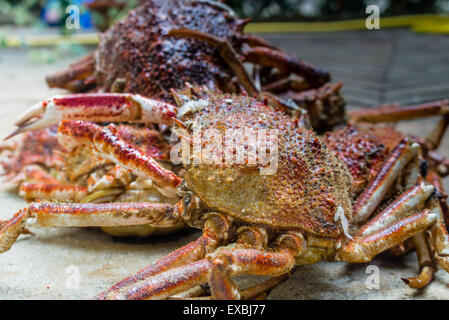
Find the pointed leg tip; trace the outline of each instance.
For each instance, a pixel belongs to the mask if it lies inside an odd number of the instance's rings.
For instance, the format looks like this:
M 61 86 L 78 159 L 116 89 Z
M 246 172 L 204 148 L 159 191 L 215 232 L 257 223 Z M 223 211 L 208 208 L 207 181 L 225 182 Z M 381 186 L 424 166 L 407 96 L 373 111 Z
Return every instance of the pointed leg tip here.
M 21 133 L 23 131 L 19 128 L 17 129 L 13 132 L 4 138 L 3 137 L 3 141 L 6 141 L 15 136 Z
M 410 284 L 410 280 L 407 278 L 401 278 L 401 279 L 405 284 L 409 285 Z

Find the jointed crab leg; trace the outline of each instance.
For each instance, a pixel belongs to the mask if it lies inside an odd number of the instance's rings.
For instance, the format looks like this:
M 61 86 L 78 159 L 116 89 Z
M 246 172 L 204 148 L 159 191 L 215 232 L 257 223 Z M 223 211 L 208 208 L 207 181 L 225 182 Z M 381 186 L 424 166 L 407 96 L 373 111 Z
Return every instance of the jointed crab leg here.
M 161 193 L 168 197 L 176 197 L 176 187 L 181 183 L 182 179 L 172 172 L 164 168 L 148 155 L 141 151 L 127 144 L 118 138 L 114 133 L 111 128 L 106 127 L 102 127 L 90 122 L 65 120 L 60 123 L 58 130 L 58 137 L 61 143 L 67 148 L 81 144 L 91 144 L 95 152 L 101 156 L 112 161 L 125 168 L 130 170 L 137 175 L 146 178 L 152 179 Z
M 218 214 L 210 213 L 207 217 L 203 230 L 203 235 L 195 241 L 180 248 L 168 255 L 160 259 L 155 263 L 143 269 L 136 274 L 125 279 L 119 282 L 107 290 L 98 295 L 97 299 L 113 298 L 118 294 L 124 294 L 129 298 L 141 299 L 145 298 L 145 293 L 148 288 L 146 281 L 159 274 L 172 269 L 203 259 L 206 255 L 214 250 L 226 240 L 228 236 L 228 231 L 231 222 L 228 217 Z M 173 294 L 184 291 L 182 288 L 173 293 L 165 297 L 167 297 Z M 202 284 L 208 280 L 204 279 L 197 284 Z M 195 267 L 203 268 L 203 263 Z M 146 288 L 140 290 L 139 287 Z M 132 290 L 126 294 L 127 290 Z
M 358 199 L 353 208 L 353 209 L 356 214 L 353 219 L 353 223 L 360 223 L 366 221 L 369 217 L 372 214 L 384 197 L 389 188 L 398 176 L 402 170 L 411 160 L 418 153 L 419 145 L 415 143 L 410 143 L 406 138 L 398 144 L 389 157 L 384 163 L 381 169 L 376 176 L 365 189 Z
M 44 199 L 48 200 L 65 201 L 73 201 L 78 202 L 82 200 L 88 193 L 87 189 L 86 187 L 71 185 L 64 185 L 59 183 L 55 184 L 47 183 L 33 183 L 25 182 L 20 185 L 19 191 L 19 195 L 24 198 L 28 200 Z
M 0 252 L 4 252 L 8 250 L 22 232 L 28 219 L 32 218 L 34 226 L 45 227 L 72 226 L 83 227 L 90 226 L 117 226 L 147 224 L 155 226 L 172 226 L 180 222 L 180 217 L 182 210 L 182 204 L 177 205 L 139 202 L 140 203 L 107 203 L 103 204 L 81 203 L 41 203 L 33 203 L 28 207 L 20 211 L 9 220 L 3 223 L 0 227 Z
M 372 108 L 355 110 L 348 113 L 351 120 L 355 121 L 375 123 L 384 122 L 393 122 L 401 120 L 406 120 L 419 118 L 449 114 L 449 101 L 445 100 L 432 102 L 417 105 L 401 106 L 398 104 L 388 105 Z
M 212 265 L 210 272 L 210 282 L 212 295 L 217 299 L 241 299 L 241 294 L 233 282 L 230 277 L 237 275 L 261 275 L 278 276 L 290 272 L 295 265 L 295 257 L 293 251 L 285 248 L 275 252 L 271 252 L 263 250 L 259 250 L 236 246 L 230 246 L 221 248 L 215 252 L 208 258 Z
M 419 289 L 424 287 L 430 283 L 436 270 L 433 266 L 433 263 L 428 242 L 426 234 L 424 232 L 414 236 L 414 246 L 417 253 L 420 270 L 420 274 L 417 277 L 401 278 L 404 282 L 412 288 Z
M 245 50 L 244 55 L 244 61 L 259 64 L 266 66 L 274 67 L 280 70 L 294 73 L 301 76 L 313 87 L 319 87 L 330 81 L 330 74 L 319 69 L 314 66 L 303 61 L 292 57 L 282 51 L 276 50 L 266 47 L 253 47 Z
M 428 152 L 427 157 L 436 168 L 436 170 L 441 177 L 446 177 L 449 173 L 449 160 L 437 153 L 432 151 Z
M 60 181 L 55 178 L 38 165 L 30 165 L 25 167 L 22 171 L 22 172 L 25 177 L 24 181 L 25 180 L 29 182 L 40 183 L 56 184 L 60 184 Z
M 346 244 L 342 247 L 338 249 L 337 258 L 342 261 L 353 262 L 368 262 L 377 254 L 399 244 L 417 234 L 427 229 L 437 221 L 437 215 L 427 210 L 423 211 L 398 221 L 391 225 L 369 236 L 358 236 Z
M 68 120 L 72 119 L 99 122 L 122 122 L 145 123 L 172 124 L 172 117 L 176 117 L 177 109 L 174 105 L 157 100 L 151 99 L 135 94 L 99 93 L 87 94 L 73 94 L 62 96 L 55 96 L 43 102 L 37 104 L 24 113 L 16 123 L 19 128 L 5 139 L 7 139 L 22 132 L 33 130 L 50 126 L 56 124 L 65 119 Z
M 427 143 L 430 150 L 434 150 L 438 148 L 440 145 L 445 132 L 447 129 L 449 125 L 449 114 L 445 114 L 438 123 L 436 127 L 432 130 L 426 138 Z
M 82 91 L 87 89 L 93 86 L 91 82 L 86 80 L 93 76 L 95 71 L 95 67 L 96 61 L 95 56 L 95 52 L 93 52 L 88 55 L 76 61 L 70 65 L 70 69 L 65 71 L 59 72 L 50 76 L 47 76 L 46 80 L 48 85 L 52 88 L 56 87 L 63 88 L 67 89 L 71 91 Z
M 399 220 L 408 216 L 411 212 L 422 209 L 426 200 L 431 196 L 435 189 L 434 186 L 421 183 L 411 188 L 405 192 L 380 213 L 377 215 L 359 230 L 358 235 L 363 236 L 368 236 L 373 234 Z
M 107 297 L 107 299 L 121 300 L 164 299 L 176 294 L 187 290 L 197 285 L 200 285 L 207 282 L 210 264 L 205 258 L 174 269 L 170 269 L 164 272 L 147 278 L 132 285 L 123 287 L 110 293 Z

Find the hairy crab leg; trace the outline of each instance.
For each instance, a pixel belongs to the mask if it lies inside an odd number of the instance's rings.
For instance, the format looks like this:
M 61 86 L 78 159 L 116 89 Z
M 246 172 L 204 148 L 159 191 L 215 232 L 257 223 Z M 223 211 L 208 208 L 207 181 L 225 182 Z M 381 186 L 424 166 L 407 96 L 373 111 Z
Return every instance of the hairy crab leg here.
M 172 118 L 177 115 L 177 109 L 174 105 L 135 94 L 103 93 L 88 93 L 84 94 L 73 94 L 62 96 L 55 96 L 43 102 L 37 104 L 24 113 L 15 124 L 19 128 L 5 139 L 7 139 L 22 132 L 33 130 L 50 126 L 58 123 L 62 120 L 81 120 L 97 122 L 124 122 L 143 123 L 172 124 Z
M 421 183 L 412 187 L 405 192 L 401 194 L 401 196 L 394 201 L 386 208 L 372 219 L 358 231 L 358 236 L 363 236 L 365 237 L 373 234 L 393 223 L 408 216 L 412 211 L 420 210 L 424 207 L 425 203 L 431 196 L 436 189 L 431 185 L 426 185 Z
M 31 219 L 32 225 L 40 227 L 75 226 L 77 227 L 96 226 L 117 226 L 146 224 L 163 227 L 168 226 L 172 226 L 180 222 L 182 210 L 182 204 L 173 205 L 169 204 L 138 202 L 140 203 L 107 203 L 103 204 L 81 203 L 41 203 L 37 202 L 31 204 L 26 208 L 20 211 L 9 220 L 3 223 L 0 227 L 0 252 L 5 252 L 9 249 L 24 229 L 27 220 Z
M 349 241 L 339 248 L 337 250 L 336 260 L 349 262 L 362 263 L 371 261 L 374 256 L 394 246 L 399 244 L 432 226 L 437 220 L 437 215 L 427 209 L 398 221 L 368 236 L 356 236 L 353 240 Z
M 410 143 L 407 139 L 403 139 L 392 152 L 379 171 L 376 176 L 365 189 L 357 200 L 353 207 L 355 214 L 353 219 L 353 223 L 360 223 L 366 221 L 374 211 L 382 200 L 390 187 L 403 169 L 417 154 L 420 146 L 416 143 Z
M 192 38 L 197 40 L 204 41 L 213 46 L 216 47 L 222 57 L 227 63 L 234 73 L 239 79 L 245 89 L 250 96 L 256 96 L 259 92 L 254 84 L 252 80 L 246 71 L 237 53 L 227 39 L 220 38 L 210 34 L 205 33 L 195 30 L 184 28 L 177 29 L 173 29 L 167 34 L 170 36 L 186 38 Z
M 151 157 L 139 149 L 135 148 L 118 138 L 112 127 L 102 127 L 90 122 L 64 120 L 60 122 L 58 130 L 58 139 L 60 143 L 69 149 L 81 144 L 90 144 L 95 152 L 106 159 L 110 160 L 141 177 L 153 180 L 159 192 L 168 197 L 177 197 L 176 190 L 182 179 L 171 171 L 166 169 L 159 164 Z
M 207 216 L 203 229 L 203 235 L 196 240 L 182 247 L 160 259 L 155 263 L 141 270 L 137 273 L 117 283 L 107 290 L 99 294 L 96 299 L 109 299 L 114 297 L 121 292 L 128 290 L 127 288 L 137 288 L 148 279 L 169 270 L 203 259 L 207 254 L 211 252 L 228 239 L 228 232 L 231 222 L 228 217 L 218 214 L 212 213 Z M 146 297 L 140 296 L 133 293 L 129 298 L 142 299 Z M 207 278 L 203 281 L 198 285 L 207 282 Z M 177 293 L 186 290 L 181 290 L 176 292 Z M 132 289 L 134 293 L 136 290 Z
M 401 120 L 407 120 L 419 118 L 449 114 L 449 100 L 438 101 L 415 105 L 402 106 L 398 104 L 387 105 L 371 108 L 354 110 L 349 112 L 349 116 L 350 120 L 358 122 L 368 122 L 372 123 L 387 122 L 393 122 Z

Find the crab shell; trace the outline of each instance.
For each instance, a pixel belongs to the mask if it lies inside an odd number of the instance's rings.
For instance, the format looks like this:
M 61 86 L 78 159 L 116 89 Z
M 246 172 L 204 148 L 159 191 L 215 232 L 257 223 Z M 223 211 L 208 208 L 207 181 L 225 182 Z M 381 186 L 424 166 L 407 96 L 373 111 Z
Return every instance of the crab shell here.
M 245 20 L 241 20 L 221 8 L 218 2 L 216 6 L 200 1 L 170 0 L 150 0 L 130 12 L 127 17 L 109 28 L 102 36 L 97 57 L 97 85 L 101 90 L 109 91 L 116 87 L 119 82 L 123 84 L 119 91 L 133 93 L 137 93 L 166 101 L 173 101 L 170 93 L 170 89 L 182 88 L 186 81 L 200 85 L 205 84 L 212 88 L 216 87 L 215 83 L 224 84 L 229 82 L 231 75 L 231 71 L 223 61 L 214 47 L 203 42 L 187 39 L 168 37 L 169 30 L 177 28 L 186 28 L 203 32 L 228 39 L 236 46 L 235 40 L 241 33 Z
M 335 217 L 342 208 L 347 219 L 351 220 L 352 216 L 350 194 L 351 176 L 345 165 L 340 162 L 326 146 L 324 142 L 308 129 L 300 128 L 286 115 L 264 103 L 246 96 L 215 95 L 196 103 L 195 109 L 190 101 L 182 107 L 178 115 L 180 121 L 193 133 L 199 129 L 202 133 L 201 146 L 202 150 L 217 150 L 217 142 L 218 132 L 223 137 L 231 130 L 277 130 L 277 170 L 272 174 L 261 174 L 260 170 L 267 164 L 253 164 L 224 161 L 225 157 L 212 163 L 185 161 L 186 172 L 184 177 L 187 187 L 191 190 L 212 210 L 226 213 L 247 223 L 261 224 L 278 229 L 300 229 L 320 236 L 337 237 L 343 232 L 341 224 Z M 210 136 L 205 134 L 212 130 L 217 134 Z

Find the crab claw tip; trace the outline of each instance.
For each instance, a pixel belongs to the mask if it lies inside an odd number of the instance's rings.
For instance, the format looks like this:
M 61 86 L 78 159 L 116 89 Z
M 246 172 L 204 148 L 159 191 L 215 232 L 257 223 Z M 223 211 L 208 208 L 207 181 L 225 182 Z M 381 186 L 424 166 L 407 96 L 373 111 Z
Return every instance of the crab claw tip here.
M 18 128 L 10 134 L 4 138 L 3 137 L 3 141 L 6 141 L 15 136 L 23 132 L 24 130 L 21 129 L 23 128 Z

